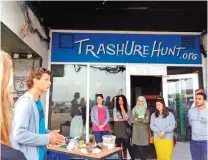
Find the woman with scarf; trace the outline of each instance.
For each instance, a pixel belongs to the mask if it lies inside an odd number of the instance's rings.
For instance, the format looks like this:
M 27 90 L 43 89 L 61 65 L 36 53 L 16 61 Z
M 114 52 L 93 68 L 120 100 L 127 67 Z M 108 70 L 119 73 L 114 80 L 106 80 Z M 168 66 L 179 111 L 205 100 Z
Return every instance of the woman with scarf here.
M 133 119 L 133 129 L 132 142 L 135 146 L 135 152 L 139 152 L 139 153 L 141 160 L 146 160 L 147 156 L 147 147 L 149 144 L 149 131 L 150 113 L 148 109 L 147 110 L 147 105 L 146 100 L 143 96 L 139 96 L 137 100 L 136 105 L 133 109 L 132 111 Z

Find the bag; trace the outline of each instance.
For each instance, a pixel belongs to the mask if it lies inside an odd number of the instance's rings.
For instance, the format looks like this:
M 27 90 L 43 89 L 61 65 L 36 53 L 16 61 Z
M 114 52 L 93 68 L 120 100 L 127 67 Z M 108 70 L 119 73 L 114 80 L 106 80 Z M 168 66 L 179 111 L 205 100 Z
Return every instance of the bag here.
M 126 122 L 125 125 L 126 123 L 126 133 L 129 138 L 133 137 L 132 136 L 132 126 L 128 124 L 130 123 Z
M 149 128 L 150 139 L 149 143 L 152 144 L 154 143 L 154 137 L 151 130 Z
M 132 131 L 133 129 L 131 125 L 129 125 L 129 124 L 126 120 L 125 124 L 126 128 L 125 126 L 127 136 L 130 138 L 132 138 Z M 123 111 L 125 115 L 127 114 L 124 109 Z M 123 114 L 121 113 L 120 113 L 122 117 L 123 119 Z

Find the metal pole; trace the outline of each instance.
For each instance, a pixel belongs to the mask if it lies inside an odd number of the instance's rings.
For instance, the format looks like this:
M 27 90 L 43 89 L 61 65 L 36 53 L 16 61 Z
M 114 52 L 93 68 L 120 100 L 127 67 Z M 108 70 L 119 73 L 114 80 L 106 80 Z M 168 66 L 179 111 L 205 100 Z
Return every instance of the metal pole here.
M 86 111 L 86 142 L 88 145 L 89 141 L 89 113 L 90 115 L 89 111 L 89 107 L 90 109 L 89 105 L 89 101 L 90 97 L 89 98 L 90 92 L 90 64 L 87 64 L 87 104 L 86 108 L 87 106 Z

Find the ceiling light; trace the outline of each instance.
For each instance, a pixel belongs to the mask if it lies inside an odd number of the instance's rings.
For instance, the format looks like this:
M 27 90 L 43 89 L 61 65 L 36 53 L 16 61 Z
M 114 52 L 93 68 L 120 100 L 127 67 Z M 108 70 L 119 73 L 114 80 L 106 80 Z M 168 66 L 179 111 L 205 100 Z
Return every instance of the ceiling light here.
M 19 58 L 19 54 L 14 54 L 13 57 L 14 58 L 16 59 Z

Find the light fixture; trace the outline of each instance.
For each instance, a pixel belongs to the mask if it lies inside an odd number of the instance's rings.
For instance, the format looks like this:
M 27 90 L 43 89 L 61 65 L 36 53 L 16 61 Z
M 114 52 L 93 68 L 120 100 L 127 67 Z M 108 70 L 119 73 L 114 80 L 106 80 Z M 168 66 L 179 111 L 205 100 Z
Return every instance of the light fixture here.
M 205 59 L 207 56 L 207 44 L 208 46 L 207 41 L 207 29 L 206 29 L 203 31 L 202 32 L 200 36 L 200 50 L 201 52 L 204 56 Z
M 27 54 L 27 58 L 32 58 L 32 54 Z
M 15 54 L 14 53 L 13 58 L 17 59 L 15 58 L 19 58 L 19 54 Z

